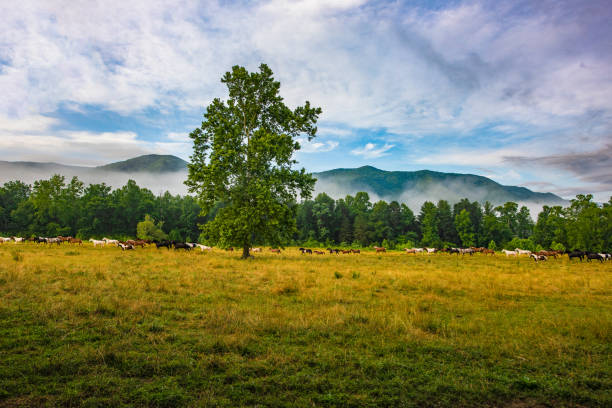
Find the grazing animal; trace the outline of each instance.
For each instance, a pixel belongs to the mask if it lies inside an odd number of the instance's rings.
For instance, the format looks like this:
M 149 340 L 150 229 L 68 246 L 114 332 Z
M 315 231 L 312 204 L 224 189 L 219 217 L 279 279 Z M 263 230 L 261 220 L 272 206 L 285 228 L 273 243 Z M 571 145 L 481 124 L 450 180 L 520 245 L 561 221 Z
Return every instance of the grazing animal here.
M 262 249 L 258 247 L 256 248 L 251 248 L 251 251 L 254 253 L 258 252 L 262 252 Z
M 233 252 L 234 250 L 234 248 L 233 247 L 229 247 L 225 250 L 228 251 Z
M 599 253 L 599 255 L 604 259 L 602 260 L 608 261 L 612 259 L 612 255 L 608 253 Z
M 115 245 L 119 243 L 119 241 L 117 240 L 110 239 L 106 238 L 102 238 L 102 240 L 106 242 L 106 244 L 115 244 Z
M 495 251 L 491 249 L 483 248 L 484 249 L 480 252 L 486 255 L 491 254 L 493 256 L 495 255 Z
M 171 244 L 170 242 L 165 240 L 166 241 L 156 242 L 155 241 L 156 249 L 162 248 L 160 247 L 165 247 L 169 250 L 171 246 Z
M 9 237 L 0 237 L 0 243 L 10 242 L 11 240 L 11 238 Z
M 358 249 L 351 249 L 351 252 L 354 254 L 360 254 L 360 250 Z
M 97 240 L 91 239 L 89 241 L 93 243 L 94 247 L 99 246 L 104 246 L 106 245 L 106 241 L 101 240 Z
M 58 245 L 60 245 L 62 241 L 58 238 L 47 238 L 47 243 L 54 243 Z
M 313 252 L 318 255 L 323 255 L 326 253 L 323 251 L 314 250 Z
M 518 248 L 515 248 L 515 252 L 520 256 L 521 255 L 527 255 L 527 256 L 531 255 L 531 251 L 527 250 L 523 250 Z
M 209 246 L 204 245 L 200 244 L 196 244 L 198 245 L 196 246 L 200 248 L 202 252 L 206 251 L 210 251 L 212 248 Z
M 502 252 L 507 256 L 505 257 L 512 256 L 518 256 L 518 253 L 516 251 L 512 251 L 504 249 L 502 249 Z
M 277 248 L 270 248 L 269 250 L 270 252 L 280 254 L 281 252 L 281 250 Z
M 404 248 L 405 252 L 408 254 L 415 254 L 416 256 L 416 250 L 414 248 L 408 249 L 410 248 Z
M 117 244 L 117 246 L 122 248 L 122 251 L 129 250 L 134 250 L 134 246 L 130 244 L 120 242 L 120 243 Z
M 381 252 L 385 252 L 386 254 L 386 248 L 382 247 L 380 247 L 374 246 L 374 248 L 376 252 L 377 253 Z
M 454 254 L 452 253 L 459 255 L 461 252 L 459 248 L 453 247 L 448 249 L 449 254 Z
M 80 239 L 74 238 L 70 238 L 69 243 L 72 244 L 77 244 L 82 245 L 82 240 Z
M 532 258 L 533 258 L 536 263 L 539 261 L 545 261 L 549 258 L 545 255 L 540 255 L 533 253 L 532 252 L 529 256 Z
M 428 252 L 426 253 L 435 253 L 437 251 L 436 248 L 426 248 L 424 249 Z
M 313 253 L 312 249 L 305 249 L 305 253 L 312 255 Z
M 472 257 L 475 252 L 472 248 L 460 248 L 459 250 L 462 256 L 466 254 L 468 254 Z
M 16 237 L 11 237 L 15 243 L 17 243 L 24 242 L 24 238 Z
M 181 249 L 185 249 L 186 251 L 190 251 L 192 248 L 189 244 L 180 242 L 173 242 L 174 248 L 176 250 Z
M 600 261 L 600 263 L 603 263 L 604 259 L 604 257 L 597 253 L 593 253 L 589 252 L 586 255 L 587 261 L 590 262 L 594 259 Z
M 572 252 L 568 252 L 568 255 L 570 262 L 572 258 L 579 258 L 581 262 L 586 255 L 587 254 L 583 251 L 570 251 Z
M 350 249 L 348 250 L 341 250 L 342 254 L 351 254 L 352 252 Z

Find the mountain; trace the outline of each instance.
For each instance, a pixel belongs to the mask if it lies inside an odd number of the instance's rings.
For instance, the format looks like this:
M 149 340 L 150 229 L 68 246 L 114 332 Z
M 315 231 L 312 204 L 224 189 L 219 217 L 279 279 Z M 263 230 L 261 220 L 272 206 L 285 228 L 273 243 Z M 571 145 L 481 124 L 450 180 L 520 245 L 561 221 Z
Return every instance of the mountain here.
M 125 172 L 137 172 L 160 173 L 183 171 L 187 170 L 187 162 L 175 156 L 169 155 L 152 155 L 145 155 L 134 158 L 97 167 L 97 169 L 106 171 Z
M 454 202 L 466 197 L 473 201 L 483 202 L 488 201 L 494 204 L 501 204 L 508 201 L 527 202 L 533 204 L 555 204 L 562 205 L 567 202 L 555 194 L 534 192 L 524 187 L 504 186 L 486 177 L 469 174 L 447 173 L 424 170 L 410 172 L 406 171 L 384 171 L 371 166 L 365 166 L 360 168 L 346 169 L 336 169 L 313 174 L 317 179 L 316 192 L 327 192 L 331 195 L 339 197 L 361 191 L 365 191 L 372 195 L 374 199 L 395 200 L 416 205 L 427 200 L 434 202 L 443 199 Z
M 381 199 L 388 201 L 396 200 L 404 203 L 417 210 L 425 200 L 436 202 L 442 198 L 452 203 L 466 197 L 473 201 L 483 202 L 488 201 L 496 205 L 512 201 L 540 206 L 544 204 L 551 205 L 564 205 L 568 202 L 553 194 L 534 192 L 524 187 L 504 186 L 486 177 L 470 174 L 448 173 L 425 170 L 409 172 L 405 171 L 385 171 L 369 166 L 359 168 L 331 170 L 313 174 L 318 179 L 314 194 L 324 192 L 336 199 L 362 191 L 369 192 L 372 202 Z M 86 184 L 103 182 L 115 188 L 121 187 L 130 179 L 134 179 L 140 186 L 149 188 L 155 193 L 169 191 L 175 194 L 184 194 L 188 191 L 183 183 L 187 176 L 187 162 L 177 157 L 169 155 L 147 155 L 96 167 L 69 166 L 53 163 L 23 162 L 12 162 L 0 161 L 0 185 L 8 181 L 18 179 L 30 184 L 36 180 L 48 178 L 54 174 L 61 174 L 68 179 L 76 176 Z

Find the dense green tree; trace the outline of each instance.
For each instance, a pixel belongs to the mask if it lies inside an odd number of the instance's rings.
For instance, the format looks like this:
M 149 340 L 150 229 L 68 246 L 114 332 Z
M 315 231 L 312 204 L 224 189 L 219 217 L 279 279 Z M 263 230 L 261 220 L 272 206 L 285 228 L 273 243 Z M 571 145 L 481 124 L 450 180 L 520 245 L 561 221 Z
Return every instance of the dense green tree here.
M 422 206 L 418 219 L 421 226 L 421 234 L 422 232 L 421 244 L 425 246 L 436 247 L 441 246 L 441 241 L 438 234 L 438 230 L 437 207 L 432 202 L 426 201 Z
M 473 226 L 472 221 L 470 217 L 470 213 L 466 209 L 462 209 L 460 213 L 455 216 L 454 222 L 455 226 L 463 247 L 470 247 L 475 245 L 475 235 Z
M 525 239 L 531 236 L 533 232 L 534 224 L 529 211 L 527 207 L 521 205 L 521 207 L 517 214 L 516 219 L 517 230 L 516 233 L 519 238 Z
M 139 239 L 155 241 L 154 240 L 160 241 L 166 239 L 166 235 L 162 229 L 163 222 L 154 223 L 156 222 L 147 214 L 143 220 L 137 224 L 137 236 Z
M 458 242 L 458 238 L 454 223 L 454 220 L 449 203 L 445 200 L 440 200 L 437 206 L 438 234 L 441 240 L 445 243 L 454 243 Z
M 248 258 L 251 244 L 257 236 L 275 246 L 280 246 L 289 241 L 296 228 L 294 206 L 290 205 L 297 196 L 308 199 L 314 187 L 315 179 L 303 170 L 299 171 L 291 169 L 296 163 L 292 155 L 301 147 L 295 139 L 303 133 L 311 140 L 317 132 L 316 124 L 321 108 L 312 108 L 308 102 L 292 111 L 285 105 L 279 93 L 280 83 L 274 80 L 272 71 L 265 64 L 261 64 L 258 72 L 250 73 L 243 67 L 235 66 L 221 78 L 228 90 L 229 96 L 226 102 L 216 99 L 207 107 L 202 124 L 189 135 L 194 140 L 194 150 L 189 167 L 187 184 L 191 192 L 196 193 L 205 213 L 219 200 L 227 204 L 219 210 L 215 219 L 205 224 L 203 228 L 213 240 L 221 245 L 236 245 L 242 248 L 242 258 Z

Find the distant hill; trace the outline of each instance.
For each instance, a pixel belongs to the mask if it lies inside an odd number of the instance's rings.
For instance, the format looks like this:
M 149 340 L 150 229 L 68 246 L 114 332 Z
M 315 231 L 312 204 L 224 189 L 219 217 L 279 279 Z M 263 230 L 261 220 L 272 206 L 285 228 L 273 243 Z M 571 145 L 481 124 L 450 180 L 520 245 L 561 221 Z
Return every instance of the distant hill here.
M 137 172 L 160 173 L 183 171 L 187 170 L 187 162 L 175 156 L 169 155 L 152 155 L 145 155 L 134 158 L 97 167 L 97 169 L 108 171 L 123 172 Z
M 425 170 L 409 172 L 405 171 L 384 171 L 368 165 L 360 168 L 346 169 L 336 169 L 313 174 L 318 179 L 316 191 L 325 191 L 334 196 L 342 196 L 348 194 L 353 194 L 359 191 L 365 191 L 387 201 L 395 200 L 409 204 L 417 204 L 426 200 L 435 201 L 442 199 L 454 202 L 466 197 L 473 201 L 483 202 L 488 201 L 494 204 L 501 204 L 508 201 L 527 202 L 534 204 L 557 204 L 562 205 L 567 202 L 555 194 L 534 192 L 524 187 L 504 186 L 486 177 L 469 174 L 447 173 Z
M 504 186 L 486 177 L 470 174 L 448 173 L 425 170 L 409 172 L 405 171 L 385 171 L 369 166 L 349 169 L 336 169 L 313 174 L 318 179 L 315 189 L 315 193 L 324 192 L 335 198 L 339 198 L 362 191 L 369 192 L 372 201 L 382 199 L 389 201 L 396 200 L 418 209 L 425 200 L 436 202 L 442 198 L 452 203 L 465 197 L 483 203 L 487 200 L 496 205 L 511 201 L 537 205 L 564 205 L 568 203 L 555 194 L 534 192 L 524 187 Z M 87 184 L 103 182 L 116 188 L 124 185 L 128 179 L 134 179 L 141 186 L 146 187 L 157 193 L 167 190 L 175 194 L 184 194 L 188 191 L 183 183 L 187 176 L 187 162 L 177 157 L 169 155 L 146 155 L 127 160 L 96 167 L 69 166 L 53 163 L 23 162 L 12 162 L 0 161 L 0 184 L 10 180 L 18 179 L 28 183 L 41 179 L 49 178 L 52 174 L 61 174 L 68 178 L 76 176 Z

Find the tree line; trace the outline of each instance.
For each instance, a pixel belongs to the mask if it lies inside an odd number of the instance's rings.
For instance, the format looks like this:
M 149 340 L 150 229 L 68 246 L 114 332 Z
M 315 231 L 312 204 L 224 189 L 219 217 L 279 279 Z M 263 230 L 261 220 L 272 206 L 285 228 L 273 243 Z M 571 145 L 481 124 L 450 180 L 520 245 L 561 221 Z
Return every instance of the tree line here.
M 380 245 L 392 249 L 417 246 L 438 247 L 480 246 L 495 249 L 519 247 L 525 249 L 575 249 L 610 252 L 612 248 L 612 198 L 601 206 L 594 202 L 591 195 L 577 195 L 567 207 L 555 206 L 544 206 L 534 222 L 527 207 L 510 202 L 495 207 L 487 201 L 483 204 L 465 199 L 451 205 L 448 201 L 425 202 L 417 215 L 407 206 L 396 201 L 379 201 L 372 203 L 367 193 L 361 192 L 335 200 L 325 193 L 290 206 L 297 228 L 285 244 L 316 246 L 363 246 Z M 47 180 L 38 180 L 32 186 L 19 181 L 6 182 L 0 189 L 0 232 L 7 235 L 32 236 L 72 236 L 83 238 L 108 236 L 117 237 L 136 237 L 138 224 L 146 220 L 147 224 L 154 223 L 168 239 L 179 241 L 196 241 L 215 244 L 213 237 L 201 232 L 201 227 L 211 221 L 224 205 L 218 202 L 207 214 L 202 214 L 202 210 L 196 199 L 189 195 L 181 196 L 168 193 L 156 196 L 149 189 L 139 187 L 132 179 L 124 187 L 113 189 L 105 183 L 85 185 L 76 177 L 68 181 L 62 176 L 56 175 Z M 262 245 L 269 244 L 264 237 L 254 236 L 254 243 Z

